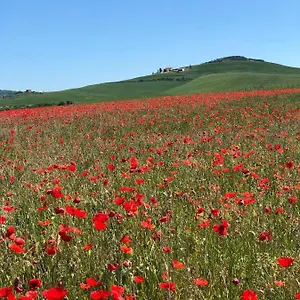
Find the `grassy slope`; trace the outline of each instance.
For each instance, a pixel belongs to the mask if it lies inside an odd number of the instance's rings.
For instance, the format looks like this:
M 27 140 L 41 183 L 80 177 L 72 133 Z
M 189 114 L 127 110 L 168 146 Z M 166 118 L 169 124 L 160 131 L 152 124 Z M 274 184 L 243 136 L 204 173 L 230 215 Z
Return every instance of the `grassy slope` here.
M 93 85 L 78 89 L 74 89 L 57 92 L 52 92 L 40 94 L 34 94 L 22 95 L 11 98 L 0 99 L 0 105 L 9 105 L 14 106 L 18 105 L 33 104 L 56 103 L 70 101 L 77 103 L 91 103 L 101 101 L 110 101 L 122 99 L 129 99 L 156 96 L 162 94 L 167 90 L 178 86 L 177 81 L 172 81 L 164 82 L 161 81 L 157 82 L 122 82 Z
M 92 102 L 139 98 L 175 94 L 183 94 L 216 91 L 221 91 L 264 88 L 285 87 L 295 86 L 300 87 L 300 68 L 293 68 L 271 63 L 250 61 L 226 61 L 226 62 L 196 65 L 190 70 L 180 73 L 176 73 L 158 74 L 135 78 L 127 81 L 100 84 L 88 86 L 82 88 L 34 95 L 23 94 L 12 98 L 8 98 L 0 99 L 0 106 L 14 106 L 34 104 L 56 103 L 70 101 L 77 103 L 87 103 Z
M 260 73 L 241 72 L 239 73 L 225 73 L 205 75 L 198 78 L 184 85 L 170 89 L 166 93 L 172 95 L 205 92 L 214 92 L 222 91 L 243 90 L 266 89 L 278 88 L 299 87 L 300 85 L 300 75 L 292 74 L 268 74 Z

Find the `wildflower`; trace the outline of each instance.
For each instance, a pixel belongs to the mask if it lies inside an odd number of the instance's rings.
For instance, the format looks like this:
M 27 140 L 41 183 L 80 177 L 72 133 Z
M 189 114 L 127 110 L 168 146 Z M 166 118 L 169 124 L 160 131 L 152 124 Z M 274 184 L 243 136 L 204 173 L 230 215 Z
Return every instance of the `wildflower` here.
M 281 267 L 285 268 L 290 267 L 294 260 L 293 258 L 289 257 L 283 257 L 276 259 L 276 260 Z
M 195 286 L 196 285 L 202 287 L 203 287 L 207 285 L 208 285 L 209 282 L 205 279 L 201 278 L 198 278 L 194 279 Z
M 244 290 L 241 297 L 244 300 L 258 300 L 258 297 L 256 293 L 252 290 Z

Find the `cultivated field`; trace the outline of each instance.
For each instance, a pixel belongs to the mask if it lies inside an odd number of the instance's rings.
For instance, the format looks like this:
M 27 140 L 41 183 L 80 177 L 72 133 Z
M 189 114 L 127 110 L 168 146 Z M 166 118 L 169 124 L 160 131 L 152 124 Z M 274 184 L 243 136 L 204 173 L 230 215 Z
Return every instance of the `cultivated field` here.
M 166 97 L 96 104 L 0 111 L 0 299 L 71 299 L 150 299 L 214 300 L 218 299 L 269 300 L 300 299 L 300 89 L 224 93 Z

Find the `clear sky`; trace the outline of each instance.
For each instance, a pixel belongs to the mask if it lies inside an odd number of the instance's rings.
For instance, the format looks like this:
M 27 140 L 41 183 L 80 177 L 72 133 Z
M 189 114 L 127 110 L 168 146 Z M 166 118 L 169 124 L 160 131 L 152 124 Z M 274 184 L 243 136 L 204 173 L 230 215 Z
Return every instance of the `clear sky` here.
M 0 89 L 48 91 L 79 87 L 90 84 L 127 79 L 151 73 L 160 67 L 196 64 L 220 57 L 232 55 L 242 55 L 287 65 L 300 67 L 300 0 L 85 0 L 0 0 Z

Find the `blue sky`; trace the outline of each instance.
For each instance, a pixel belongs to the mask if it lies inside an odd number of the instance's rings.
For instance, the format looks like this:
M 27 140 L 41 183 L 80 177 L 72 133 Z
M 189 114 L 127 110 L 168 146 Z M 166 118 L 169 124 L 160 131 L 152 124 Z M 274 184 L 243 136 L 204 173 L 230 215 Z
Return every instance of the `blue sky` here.
M 103 82 L 121 80 L 151 73 L 160 67 L 196 64 L 220 57 L 231 55 L 242 55 L 292 66 L 300 67 L 300 16 L 300 0 L 292 0 L 178 0 L 53 0 L 49 1 L 35 0 L 9 0 L 0 2 L 0 89 L 24 90 L 29 88 L 38 91 L 59 90 Z

